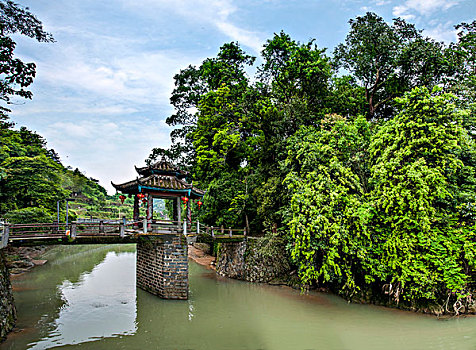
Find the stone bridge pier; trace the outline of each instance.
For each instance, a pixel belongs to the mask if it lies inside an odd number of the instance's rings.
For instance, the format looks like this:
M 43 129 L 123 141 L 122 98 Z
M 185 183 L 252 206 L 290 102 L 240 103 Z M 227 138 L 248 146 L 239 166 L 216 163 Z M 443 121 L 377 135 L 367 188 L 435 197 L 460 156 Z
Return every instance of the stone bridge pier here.
M 180 235 L 172 235 L 154 236 L 145 236 L 140 238 L 137 244 L 136 278 L 138 287 L 164 299 L 175 299 L 184 300 L 188 299 L 188 250 L 186 240 Z

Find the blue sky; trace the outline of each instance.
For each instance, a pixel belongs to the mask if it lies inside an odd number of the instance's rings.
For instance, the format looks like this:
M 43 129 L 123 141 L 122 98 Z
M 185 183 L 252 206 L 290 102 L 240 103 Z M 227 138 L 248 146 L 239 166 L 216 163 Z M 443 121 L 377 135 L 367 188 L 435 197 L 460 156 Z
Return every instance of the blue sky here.
M 39 43 L 31 39 L 16 37 L 18 54 L 23 60 L 37 63 L 37 76 L 32 87 L 33 101 L 16 100 L 11 116 L 18 126 L 26 126 L 47 138 L 48 147 L 57 150 L 64 164 L 80 169 L 88 176 L 96 178 L 113 194 L 110 181 L 119 183 L 136 177 L 133 165 L 141 166 L 153 147 L 166 147 L 170 144 L 169 135 L 170 129 L 165 123 L 165 118 L 173 112 L 168 100 L 173 88 L 173 76 L 190 64 L 198 64 L 205 58 L 215 56 L 223 42 L 238 41 L 248 53 L 258 56 L 264 42 L 282 29 L 294 39 L 302 42 L 314 38 L 320 48 L 327 47 L 329 54 L 337 44 L 343 41 L 349 29 L 348 20 L 369 11 L 375 12 L 389 21 L 398 15 L 413 23 L 427 35 L 444 42 L 454 41 L 456 36 L 453 25 L 463 22 L 472 22 L 476 16 L 476 0 L 406 0 L 402 1 L 380 0 L 367 1 L 351 0 L 282 0 L 195 0 L 111 0 L 107 1 L 87 0 L 18 0 L 20 4 L 28 7 L 43 22 L 45 29 L 54 35 L 56 43 Z

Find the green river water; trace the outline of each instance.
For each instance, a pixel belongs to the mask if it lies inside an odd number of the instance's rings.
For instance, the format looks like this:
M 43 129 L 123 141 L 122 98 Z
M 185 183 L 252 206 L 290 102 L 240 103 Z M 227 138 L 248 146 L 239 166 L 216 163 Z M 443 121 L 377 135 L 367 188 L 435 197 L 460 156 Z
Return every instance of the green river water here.
M 318 293 L 303 294 L 290 288 L 254 284 L 218 277 L 212 272 L 190 261 L 190 299 L 186 301 L 167 301 L 135 288 L 135 245 L 120 246 L 67 246 L 52 248 L 45 257 L 48 263 L 14 279 L 15 297 L 18 313 L 18 330 L 0 345 L 0 349 L 47 349 L 51 348 L 110 349 L 266 349 L 274 350 L 335 349 L 457 349 L 476 349 L 476 317 L 464 317 L 441 320 L 429 316 L 368 305 L 350 304 L 336 296 Z

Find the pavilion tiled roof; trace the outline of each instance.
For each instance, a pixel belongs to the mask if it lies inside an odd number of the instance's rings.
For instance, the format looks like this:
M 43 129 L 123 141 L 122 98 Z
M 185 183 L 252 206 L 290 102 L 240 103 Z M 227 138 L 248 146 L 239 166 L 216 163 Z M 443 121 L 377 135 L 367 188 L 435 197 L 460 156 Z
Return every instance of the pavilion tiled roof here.
M 115 189 L 124 193 L 134 194 L 136 193 L 153 191 L 157 192 L 174 193 L 177 195 L 184 194 L 195 197 L 202 197 L 205 192 L 188 183 L 184 179 L 187 173 L 173 166 L 163 159 L 163 160 L 148 167 L 136 168 L 137 172 L 142 176 L 133 180 L 120 184 L 111 183 Z

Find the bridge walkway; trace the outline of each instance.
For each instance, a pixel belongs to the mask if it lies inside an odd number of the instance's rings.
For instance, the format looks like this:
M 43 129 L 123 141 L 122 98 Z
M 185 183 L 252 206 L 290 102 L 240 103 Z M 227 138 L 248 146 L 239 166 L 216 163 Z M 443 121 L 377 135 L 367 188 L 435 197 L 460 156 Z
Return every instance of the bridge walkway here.
M 93 222 L 81 221 L 69 223 L 43 223 L 11 224 L 0 222 L 0 231 L 1 235 L 0 250 L 9 244 L 16 246 L 29 246 L 49 244 L 110 244 L 137 243 L 140 237 L 149 236 L 184 235 L 189 243 L 197 240 L 204 241 L 215 241 L 224 242 L 245 240 L 247 236 L 247 229 L 236 229 L 208 226 L 195 222 L 185 226 L 182 222 L 168 220 L 138 221 L 115 221 L 99 220 Z

